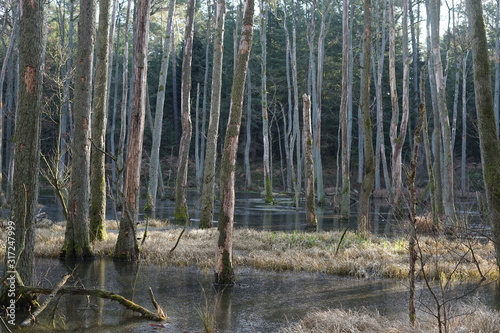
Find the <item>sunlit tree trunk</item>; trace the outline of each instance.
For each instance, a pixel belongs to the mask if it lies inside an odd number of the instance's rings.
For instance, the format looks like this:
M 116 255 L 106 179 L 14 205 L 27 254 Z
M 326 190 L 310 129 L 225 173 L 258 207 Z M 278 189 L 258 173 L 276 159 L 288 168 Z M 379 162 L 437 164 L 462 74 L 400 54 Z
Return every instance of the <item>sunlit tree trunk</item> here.
M 348 131 L 347 99 L 348 87 L 348 65 L 349 59 L 348 40 L 349 36 L 348 21 L 348 16 L 349 0 L 343 0 L 343 36 L 342 77 L 342 87 L 340 112 L 341 116 L 342 140 L 342 180 L 341 203 L 341 214 L 342 218 L 348 218 L 350 213 L 350 165 Z
M 109 39 L 110 27 L 109 23 L 110 17 L 110 0 L 100 0 L 99 5 L 99 26 L 97 38 L 96 68 L 95 75 L 96 80 L 94 89 L 95 93 L 92 119 L 92 123 L 91 173 L 90 177 L 91 191 L 90 224 L 90 241 L 98 240 L 102 240 L 107 237 L 105 228 L 106 198 L 105 159 L 105 139 L 106 133 L 108 90 L 108 81 Z
M 443 147 L 443 170 L 443 176 L 442 180 L 444 213 L 447 219 L 455 220 L 453 177 L 453 151 L 451 145 L 451 136 L 449 119 L 446 104 L 446 99 L 445 82 L 439 42 L 439 7 L 440 1 L 436 0 L 430 0 L 430 9 L 428 13 L 431 24 L 431 40 L 432 56 L 434 63 L 434 73 L 436 81 L 437 95 L 437 102 Z
M 317 81 L 316 85 L 317 95 L 317 102 L 313 111 L 315 114 L 313 127 L 314 125 L 314 171 L 317 195 L 316 194 L 316 199 L 321 205 L 325 200 L 325 196 L 323 180 L 323 171 L 321 153 L 321 129 L 322 95 L 325 55 L 325 38 L 331 22 L 331 10 L 333 6 L 331 1 L 322 1 L 320 30 L 319 32 L 317 50 Z
M 299 207 L 300 192 L 302 187 L 302 159 L 301 146 L 302 142 L 300 133 L 299 114 L 299 109 L 298 102 L 299 98 L 298 87 L 297 60 L 297 42 L 296 29 L 295 2 L 292 0 L 292 40 L 290 54 L 293 94 L 293 118 L 291 146 L 292 148 L 295 143 L 295 149 L 296 155 L 295 159 L 296 163 L 296 170 L 294 182 L 294 203 L 296 207 Z M 293 150 L 291 155 L 293 156 Z
M 132 0 L 128 0 L 125 25 L 124 42 L 124 52 L 122 82 L 122 94 L 120 116 L 120 125 L 119 140 L 116 159 L 117 179 L 117 191 L 123 194 L 123 177 L 124 165 L 125 145 L 127 133 L 127 119 L 128 91 L 129 89 L 128 84 L 129 80 L 128 76 L 129 44 L 130 15 Z
M 138 202 L 140 186 L 140 174 L 142 158 L 144 125 L 146 106 L 146 91 L 147 65 L 148 57 L 147 57 L 149 30 L 150 0 L 139 0 L 137 4 L 136 28 L 134 48 L 134 73 L 133 90 L 132 109 L 130 127 L 130 137 L 128 146 L 124 180 L 124 190 L 123 194 L 125 199 L 119 231 L 114 253 L 114 259 L 119 260 L 130 261 L 137 260 L 139 255 L 139 246 L 137 242 L 136 231 L 136 224 L 138 209 Z
M 244 89 L 245 85 L 247 68 L 251 50 L 253 33 L 254 0 L 246 0 L 242 25 L 242 33 L 236 60 L 234 76 L 231 93 L 231 104 L 222 157 L 220 186 L 221 192 L 221 199 L 219 220 L 218 227 L 219 235 L 217 246 L 215 272 L 215 283 L 221 285 L 230 285 L 234 284 L 235 280 L 232 258 L 232 239 L 234 220 L 235 190 L 234 188 L 235 180 L 235 167 L 242 113 Z
M 481 157 L 487 202 L 488 206 L 488 219 L 491 225 L 493 232 L 493 241 L 496 251 L 497 263 L 500 268 L 500 189 L 498 185 L 500 177 L 500 144 L 495 120 L 490 71 L 489 55 L 483 13 L 482 5 L 480 0 L 468 0 L 467 5 L 471 38 L 471 45 L 473 57 L 474 73 L 474 86 L 478 128 L 481 152 Z
M 371 39 L 372 9 L 371 0 L 364 0 L 364 4 L 363 8 L 364 14 L 364 26 L 363 49 L 361 87 L 361 94 L 360 99 L 362 114 L 360 121 L 362 122 L 363 136 L 364 164 L 364 170 L 359 199 L 358 222 L 361 228 L 358 228 L 363 232 L 369 231 L 369 222 L 370 198 L 374 185 L 375 171 L 374 154 L 372 138 L 372 125 L 370 111 L 370 71 L 371 49 Z
M 399 117 L 399 107 L 396 83 L 395 58 L 396 57 L 394 9 L 394 1 L 390 0 L 389 9 L 389 70 L 391 97 L 392 113 L 390 131 L 391 149 L 392 156 L 391 163 L 393 196 L 392 199 L 392 204 L 397 207 L 401 198 L 402 186 L 402 149 L 405 141 L 409 115 L 409 67 L 408 44 L 408 22 L 407 24 L 408 5 L 407 1 L 403 1 L 403 21 L 402 25 L 403 29 L 402 37 L 403 59 L 403 95 L 402 102 L 403 102 L 401 123 L 398 131 Z
M 201 119 L 201 132 L 200 138 L 195 141 L 200 144 L 199 154 L 200 155 L 196 154 L 198 161 L 196 169 L 196 182 L 198 191 L 200 191 L 203 183 L 203 172 L 206 149 L 206 116 L 208 88 L 208 83 L 210 67 L 210 56 L 209 58 L 212 30 L 212 18 L 211 7 L 209 4 L 208 8 L 206 34 L 205 57 L 204 79 L 203 88 L 202 114 Z
M 208 228 L 212 226 L 214 206 L 215 180 L 216 172 L 217 146 L 219 126 L 221 90 L 222 73 L 223 53 L 223 47 L 224 31 L 226 7 L 225 0 L 218 0 L 216 11 L 216 30 L 214 40 L 214 49 L 212 75 L 211 102 L 208 131 L 207 132 L 205 160 L 204 163 L 204 171 L 202 191 L 202 207 L 200 213 L 200 228 Z
M 273 202 L 272 185 L 271 179 L 270 160 L 269 125 L 267 90 L 267 28 L 269 4 L 268 4 L 267 0 L 261 0 L 261 7 L 260 9 L 261 13 L 260 40 L 262 53 L 261 58 L 261 94 L 262 112 L 263 150 L 263 161 L 265 200 L 268 204 Z
M 152 217 L 155 215 L 156 202 L 157 196 L 159 174 L 161 170 L 159 162 L 159 154 L 162 134 L 163 116 L 166 88 L 165 90 L 168 73 L 168 67 L 170 62 L 171 46 L 170 35 L 171 37 L 172 23 L 176 0 L 170 0 L 168 14 L 166 31 L 162 54 L 162 58 L 157 93 L 154 124 L 150 159 L 149 176 L 148 191 L 146 197 L 146 206 L 149 210 Z
M 24 285 L 34 285 L 35 262 L 34 252 L 35 240 L 35 218 L 37 211 L 38 198 L 40 143 L 40 123 L 42 111 L 43 54 L 44 50 L 43 25 L 43 0 L 31 1 L 23 0 L 19 3 L 22 7 L 19 24 L 19 44 L 18 42 L 20 76 L 18 90 L 15 138 L 16 137 L 14 157 L 15 161 L 13 197 L 10 218 L 7 224 L 5 255 L 4 277 L 8 278 L 15 276 L 16 270 Z M 8 295 L 8 289 L 4 285 L 1 301 L 2 305 L 8 306 L 15 301 L 18 307 L 30 307 L 31 299 L 18 300 Z
M 60 254 L 69 260 L 91 258 L 93 255 L 90 243 L 89 226 L 89 206 L 90 152 L 91 147 L 90 136 L 90 120 L 92 104 L 92 76 L 95 30 L 95 0 L 81 0 L 78 27 L 78 42 L 77 61 L 75 73 L 74 104 L 74 139 L 72 149 L 72 157 L 70 186 L 68 202 L 68 214 L 64 244 Z
M 191 109 L 190 93 L 192 84 L 191 75 L 192 50 L 193 46 L 194 18 L 195 4 L 195 0 L 189 0 L 186 16 L 186 22 L 184 42 L 184 49 L 182 65 L 181 96 L 181 112 L 182 134 L 179 149 L 176 185 L 175 191 L 176 201 L 174 216 L 175 220 L 180 221 L 184 221 L 189 220 L 187 202 L 187 177 L 189 157 L 189 149 L 191 141 L 192 131 L 192 126 L 190 113 Z
M 311 105 L 309 96 L 306 94 L 303 95 L 303 120 L 304 142 L 305 171 L 306 177 L 305 181 L 306 183 L 306 224 L 308 229 L 316 230 L 317 228 L 316 208 L 314 167 L 313 154 L 313 141 L 311 127 Z

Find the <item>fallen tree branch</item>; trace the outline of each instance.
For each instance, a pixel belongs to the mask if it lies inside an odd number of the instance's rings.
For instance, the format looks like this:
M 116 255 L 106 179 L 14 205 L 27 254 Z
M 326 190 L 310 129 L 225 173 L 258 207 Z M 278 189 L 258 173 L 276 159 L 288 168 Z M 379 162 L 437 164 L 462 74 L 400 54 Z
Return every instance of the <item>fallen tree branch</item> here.
M 139 313 L 145 318 L 151 320 L 160 321 L 164 321 L 168 319 L 166 317 L 160 316 L 137 304 L 127 299 L 120 295 L 105 290 L 95 289 L 88 289 L 72 287 L 61 287 L 57 292 L 57 294 L 86 295 L 115 301 L 126 307 L 126 308 Z M 19 294 L 51 294 L 53 289 L 45 288 L 40 288 L 32 287 L 20 286 L 18 290 Z
M 48 305 L 54 298 L 55 296 L 58 292 L 64 285 L 71 275 L 67 274 L 66 274 L 58 284 L 52 291 L 49 295 L 48 297 L 40 307 L 36 309 L 36 311 L 22 322 L 21 326 L 28 326 L 33 323 L 35 322 L 36 318 Z

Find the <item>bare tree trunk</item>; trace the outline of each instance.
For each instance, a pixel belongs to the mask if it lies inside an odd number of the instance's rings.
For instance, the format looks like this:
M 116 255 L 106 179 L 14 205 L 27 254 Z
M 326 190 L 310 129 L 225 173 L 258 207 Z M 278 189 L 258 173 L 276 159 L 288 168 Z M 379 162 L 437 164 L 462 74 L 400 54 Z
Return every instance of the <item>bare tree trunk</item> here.
M 364 0 L 364 4 L 363 8 L 364 14 L 364 27 L 363 50 L 362 66 L 361 89 L 361 94 L 360 98 L 362 114 L 360 121 L 362 123 L 363 137 L 364 161 L 364 172 L 359 199 L 358 221 L 361 232 L 368 232 L 370 223 L 369 219 L 370 201 L 370 197 L 374 187 L 375 171 L 374 155 L 372 137 L 372 125 L 370 113 L 370 77 L 371 41 L 372 7 L 371 0 Z
M 0 73 L 0 206 L 3 207 L 6 201 L 5 198 L 5 194 L 3 188 L 3 153 L 4 149 L 3 142 L 4 142 L 3 138 L 4 118 L 5 114 L 4 109 L 4 105 L 5 105 L 3 96 L 6 71 L 7 71 L 7 66 L 9 63 L 13 54 L 13 50 L 16 43 L 18 33 L 17 14 L 17 10 L 13 10 L 13 25 L 9 39 L 9 44 L 6 49 L 5 52 Z
M 176 0 L 170 0 L 168 14 L 166 31 L 162 54 L 162 59 L 160 71 L 155 112 L 155 116 L 152 141 L 150 162 L 148 190 L 146 198 L 146 207 L 150 210 L 151 216 L 155 216 L 159 174 L 161 171 L 159 160 L 159 155 L 162 133 L 163 117 L 166 88 L 166 82 L 168 74 L 168 68 L 170 60 L 172 42 L 170 40 L 172 28 L 172 24 Z
M 241 122 L 244 90 L 247 68 L 251 50 L 253 33 L 254 0 L 246 0 L 242 25 L 242 35 L 240 41 L 238 55 L 236 59 L 234 76 L 231 93 L 231 106 L 228 124 L 225 139 L 221 165 L 221 178 L 220 182 L 221 196 L 221 201 L 219 221 L 218 225 L 219 237 L 217 245 L 215 275 L 215 283 L 221 285 L 232 285 L 235 281 L 234 270 L 232 260 L 232 239 L 234 219 L 235 192 L 234 192 L 236 156 Z
M 270 153 L 269 130 L 268 102 L 267 97 L 267 27 L 269 6 L 266 0 L 261 0 L 261 15 L 260 38 L 262 54 L 261 59 L 261 93 L 262 113 L 263 149 L 263 161 L 265 200 L 266 203 L 273 203 L 272 184 L 271 179 L 270 160 L 271 158 Z
M 293 97 L 294 104 L 293 109 L 293 127 L 292 131 L 291 148 L 295 143 L 296 161 L 296 171 L 294 183 L 294 203 L 297 208 L 299 207 L 300 191 L 302 187 L 302 163 L 301 142 L 302 142 L 300 133 L 299 112 L 299 108 L 298 103 L 299 99 L 298 88 L 297 59 L 297 46 L 296 27 L 295 6 L 295 2 L 292 0 L 292 6 L 294 7 L 292 17 L 292 43 L 290 53 L 292 75 Z M 293 156 L 293 151 L 291 155 Z
M 493 241 L 496 251 L 497 263 L 500 268 L 500 189 L 497 182 L 500 178 L 500 143 L 495 120 L 490 71 L 489 54 L 484 22 L 482 5 L 480 0 L 468 0 L 467 5 L 471 38 L 471 46 L 473 54 L 474 74 L 474 86 L 478 129 L 480 141 L 481 157 L 487 202 L 488 206 L 488 219 L 491 225 L 493 232 Z
M 382 17 L 382 23 L 380 31 L 376 34 L 380 36 L 380 41 L 381 45 L 376 56 L 378 60 L 375 67 L 375 56 L 372 60 L 374 69 L 372 73 L 376 74 L 375 80 L 376 82 L 375 86 L 376 100 L 377 117 L 376 140 L 375 163 L 375 189 L 377 190 L 381 189 L 381 182 L 380 178 L 382 161 L 383 158 L 385 161 L 385 155 L 382 151 L 382 147 L 384 147 L 383 117 L 382 84 L 384 63 L 386 48 L 386 18 L 387 12 L 386 5 L 387 1 L 384 1 Z M 386 184 L 386 188 L 389 188 L 388 184 Z M 379 5 L 377 2 L 376 9 Z
M 99 240 L 103 240 L 107 237 L 104 223 L 106 218 L 106 189 L 105 166 L 105 142 L 107 115 L 108 97 L 108 77 L 109 43 L 110 25 L 109 27 L 110 11 L 110 0 L 100 0 L 99 5 L 99 26 L 97 38 L 96 71 L 95 93 L 93 113 L 91 125 L 92 125 L 91 173 L 90 177 L 91 191 L 90 224 L 90 241 Z
M 64 243 L 60 255 L 69 260 L 80 259 L 85 259 L 93 257 L 89 232 L 89 206 L 90 152 L 91 144 L 89 139 L 90 135 L 90 121 L 92 102 L 92 76 L 95 29 L 95 4 L 93 0 L 81 0 L 78 27 L 78 43 L 77 62 L 75 75 L 74 102 L 74 143 L 72 149 L 71 184 L 68 201 L 68 216 Z
M 211 7 L 209 4 L 208 8 L 206 34 L 205 58 L 205 62 L 203 90 L 202 112 L 201 123 L 200 150 L 199 160 L 200 164 L 199 167 L 199 171 L 197 174 L 197 183 L 200 187 L 199 192 L 203 183 L 204 164 L 206 149 L 206 121 L 208 89 L 208 83 L 210 67 L 210 43 L 212 32 L 212 18 Z
M 469 50 L 466 54 L 462 60 L 462 122 L 462 129 L 461 152 L 461 189 L 464 194 L 467 192 L 467 164 L 466 160 L 467 154 L 466 155 L 467 135 L 467 89 L 466 85 L 467 81 L 467 59 L 469 54 Z
M 117 190 L 119 193 L 123 193 L 123 174 L 124 164 L 125 146 L 127 130 L 127 113 L 128 91 L 129 89 L 128 84 L 129 80 L 128 76 L 129 42 L 130 16 L 131 6 L 132 0 L 128 0 L 127 5 L 127 9 L 125 25 L 124 44 L 124 52 L 122 84 L 122 98 L 120 114 L 120 131 L 116 162 L 116 166 L 118 175 L 117 184 Z
M 455 220 L 453 173 L 453 150 L 451 146 L 451 136 L 449 119 L 446 104 L 446 96 L 444 74 L 440 51 L 439 38 L 439 7 L 440 1 L 436 0 L 430 0 L 430 6 L 428 14 L 430 18 L 431 26 L 431 45 L 434 64 L 434 74 L 436 79 L 437 97 L 442 140 L 443 144 L 443 180 L 442 184 L 443 192 L 443 200 L 444 212 L 448 220 Z
M 122 217 L 120 221 L 120 227 L 114 253 L 114 260 L 134 261 L 138 259 L 139 253 L 139 246 L 137 242 L 136 231 L 136 224 L 138 209 L 138 202 L 140 186 L 140 174 L 142 158 L 144 126 L 146 109 L 146 92 L 147 64 L 148 58 L 147 56 L 149 33 L 150 0 L 139 0 L 137 4 L 137 16 L 134 49 L 134 72 L 132 108 L 130 127 L 130 137 L 125 170 L 124 197 L 125 201 L 123 207 Z
M 252 95 L 251 72 L 249 67 L 247 70 L 247 83 L 246 87 L 247 95 L 247 100 L 246 104 L 247 108 L 246 121 L 246 135 L 244 156 L 245 170 L 245 186 L 248 190 L 252 185 L 252 181 L 250 159 L 251 135 L 252 113 Z
M 217 148 L 220 112 L 221 86 L 222 76 L 223 51 L 224 31 L 226 7 L 225 0 L 218 0 L 216 11 L 216 29 L 214 41 L 214 49 L 212 75 L 211 103 L 208 129 L 206 143 L 206 151 L 204 165 L 204 171 L 202 191 L 202 206 L 200 214 L 200 228 L 208 228 L 212 226 L 214 206 L 215 181 L 216 173 Z
M 403 30 L 402 37 L 403 59 L 403 111 L 400 128 L 398 132 L 399 114 L 399 110 L 398 97 L 396 83 L 395 60 L 395 32 L 394 9 L 394 1 L 390 0 L 389 9 L 389 40 L 390 44 L 389 53 L 389 71 L 391 91 L 392 116 L 391 121 L 390 134 L 392 153 L 391 165 L 393 194 L 392 201 L 393 206 L 397 208 L 401 198 L 402 186 L 402 149 L 405 141 L 409 115 L 409 68 L 408 45 L 408 22 L 407 24 L 408 5 L 407 1 L 403 1 Z
M 192 126 L 190 113 L 191 109 L 190 93 L 192 84 L 191 77 L 191 69 L 193 41 L 194 23 L 195 0 L 189 0 L 186 16 L 186 22 L 184 44 L 184 51 L 182 65 L 181 111 L 182 133 L 179 149 L 177 175 L 175 192 L 176 198 L 176 203 L 174 215 L 175 220 L 180 221 L 184 221 L 189 220 L 187 202 L 187 175 L 189 159 L 189 150 L 192 133 Z
M 22 8 L 19 24 L 19 41 L 18 45 L 19 53 L 19 78 L 16 121 L 15 162 L 13 199 L 11 205 L 11 215 L 7 227 L 5 253 L 4 277 L 17 284 L 16 271 L 24 284 L 34 284 L 35 258 L 34 254 L 35 238 L 35 218 L 37 211 L 39 163 L 40 153 L 40 124 L 42 109 L 43 60 L 44 56 L 43 19 L 43 1 L 29 1 L 23 0 L 19 3 Z M 16 307 L 22 307 L 28 309 L 33 301 L 30 297 L 18 299 L 8 293 L 9 288 L 3 287 L 0 303 L 6 307 L 17 301 Z
M 498 132 L 500 133 L 500 0 L 496 0 L 496 6 L 495 29 L 495 55 L 494 59 L 495 67 L 495 77 L 494 100 L 494 110 L 496 126 Z
M 343 38 L 342 75 L 342 91 L 340 112 L 341 114 L 342 142 L 342 180 L 341 203 L 341 217 L 347 219 L 350 214 L 350 166 L 348 134 L 347 96 L 348 90 L 348 67 L 349 59 L 348 40 L 349 36 L 348 21 L 349 21 L 348 16 L 349 0 L 343 0 Z
M 303 116 L 304 148 L 306 179 L 306 224 L 308 229 L 316 230 L 318 226 L 317 222 L 316 213 L 315 184 L 313 154 L 313 142 L 311 130 L 311 107 L 309 95 L 305 94 L 303 96 Z

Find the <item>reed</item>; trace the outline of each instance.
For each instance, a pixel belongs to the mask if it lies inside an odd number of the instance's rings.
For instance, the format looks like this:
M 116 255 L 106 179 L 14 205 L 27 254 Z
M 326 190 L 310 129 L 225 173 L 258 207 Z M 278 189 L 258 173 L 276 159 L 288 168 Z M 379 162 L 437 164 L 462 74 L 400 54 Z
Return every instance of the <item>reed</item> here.
M 287 271 L 323 272 L 328 274 L 364 278 L 380 277 L 404 279 L 408 277 L 408 267 L 407 240 L 404 236 L 392 238 L 374 236 L 362 237 L 354 232 L 318 232 L 314 233 L 257 231 L 249 229 L 235 229 L 234 234 L 234 264 L 248 266 L 264 270 Z M 445 274 L 450 274 L 452 279 L 464 280 L 486 278 L 494 281 L 499 275 L 495 260 L 493 244 L 470 240 L 456 239 L 433 235 L 421 235 L 418 240 L 425 258 L 426 274 L 436 280 Z M 141 260 L 146 263 L 160 265 L 193 266 L 209 269 L 214 266 L 215 243 L 219 232 L 214 228 L 206 230 L 188 229 L 183 235 L 176 250 L 170 253 L 181 231 L 179 227 L 170 226 L 159 230 L 150 227 L 149 235 L 141 249 Z M 64 225 L 60 223 L 37 227 L 35 253 L 37 257 L 57 258 L 64 239 Z M 108 229 L 108 240 L 94 242 L 94 251 L 97 257 L 112 257 L 116 240 L 116 230 Z M 5 229 L 0 234 L 0 256 L 5 255 Z M 167 226 L 166 222 L 159 221 L 156 225 Z M 143 232 L 139 230 L 137 234 L 140 238 Z

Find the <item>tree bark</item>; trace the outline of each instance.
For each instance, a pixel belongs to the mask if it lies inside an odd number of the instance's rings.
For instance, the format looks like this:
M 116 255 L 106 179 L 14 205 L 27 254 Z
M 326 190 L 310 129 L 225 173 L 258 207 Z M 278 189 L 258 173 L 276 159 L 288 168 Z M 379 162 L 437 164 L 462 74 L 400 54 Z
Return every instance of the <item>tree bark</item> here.
M 187 175 L 189 159 L 189 150 L 192 133 L 192 126 L 190 113 L 191 109 L 190 93 L 192 84 L 191 77 L 191 70 L 194 24 L 195 0 L 189 0 L 186 16 L 186 22 L 184 42 L 184 49 L 182 65 L 181 100 L 181 111 L 182 133 L 179 149 L 177 175 L 175 192 L 176 198 L 176 203 L 174 215 L 174 220 L 186 222 L 189 218 L 187 203 Z
M 162 133 L 163 117 L 166 88 L 166 82 L 168 74 L 168 67 L 170 62 L 171 46 L 172 44 L 170 39 L 171 35 L 173 17 L 176 0 L 170 0 L 169 5 L 166 32 L 163 48 L 162 58 L 158 85 L 154 124 L 152 142 L 149 173 L 149 177 L 148 190 L 146 198 L 146 206 L 150 211 L 151 216 L 155 216 L 159 174 L 161 171 L 159 160 L 159 155 Z
M 272 203 L 273 201 L 270 161 L 271 157 L 270 154 L 269 131 L 268 101 L 267 96 L 267 28 L 269 4 L 268 4 L 267 0 L 261 0 L 261 4 L 260 13 L 261 11 L 260 40 L 262 53 L 261 58 L 261 91 L 262 123 L 263 149 L 263 174 L 265 197 L 265 203 Z
M 449 222 L 455 219 L 454 192 L 453 169 L 453 151 L 451 145 L 451 136 L 449 119 L 446 104 L 446 97 L 444 73 L 443 68 L 440 51 L 439 38 L 439 5 L 440 1 L 436 0 L 430 0 L 430 9 L 428 13 L 430 18 L 431 26 L 431 45 L 434 64 L 434 73 L 436 81 L 437 95 L 437 102 L 443 147 L 443 180 L 442 184 L 443 192 L 443 202 L 444 212 L 448 221 Z
M 349 36 L 348 21 L 348 16 L 349 0 L 343 0 L 343 45 L 342 68 L 342 82 L 341 105 L 340 109 L 341 117 L 342 139 L 342 179 L 341 202 L 341 214 L 342 218 L 347 219 L 350 214 L 350 164 L 348 134 L 348 112 L 347 108 L 348 78 L 348 67 L 349 59 L 348 40 Z
M 221 178 L 220 182 L 221 196 L 221 201 L 218 228 L 219 236 L 217 244 L 215 274 L 215 283 L 222 285 L 232 285 L 235 281 L 234 270 L 232 260 L 232 239 L 234 219 L 235 191 L 234 189 L 236 156 L 238 145 L 238 140 L 241 123 L 244 89 L 245 85 L 247 68 L 251 50 L 253 33 L 254 0 L 245 0 L 244 15 L 242 23 L 242 33 L 239 46 L 238 54 L 236 59 L 234 76 L 231 93 L 231 105 L 229 119 L 225 139 L 221 165 Z
M 43 1 L 39 0 L 35 1 L 22 0 L 20 4 L 23 8 L 19 23 L 19 75 L 14 154 L 15 167 L 13 178 L 13 196 L 11 206 L 11 216 L 7 226 L 5 256 L 4 277 L 10 278 L 17 271 L 24 283 L 33 284 L 35 263 L 34 249 L 35 243 L 35 219 L 38 201 L 40 142 L 40 123 L 42 112 L 43 55 L 44 50 L 43 27 Z M 0 303 L 7 306 L 17 301 L 17 306 L 30 306 L 31 298 L 17 300 L 17 295 L 9 295 L 8 288 L 3 287 Z
M 74 137 L 72 151 L 71 184 L 68 201 L 68 216 L 64 243 L 61 252 L 61 256 L 68 260 L 93 258 L 93 254 L 90 242 L 89 227 L 89 203 L 90 155 L 91 143 L 89 139 L 90 135 L 90 125 L 92 102 L 92 77 L 95 31 L 95 0 L 81 0 L 78 27 L 78 41 L 77 62 L 75 74 L 74 103 Z
M 484 22 L 482 5 L 480 0 L 468 0 L 467 5 L 471 38 L 471 44 L 473 56 L 474 80 L 475 101 L 476 105 L 477 121 L 480 143 L 483 172 L 488 209 L 488 219 L 491 225 L 493 232 L 493 241 L 496 251 L 497 263 L 500 268 L 500 189 L 498 186 L 500 178 L 500 143 L 496 126 L 495 120 L 490 71 L 489 54 Z
M 110 0 L 100 0 L 99 5 L 99 28 L 97 38 L 96 71 L 95 93 L 92 123 L 91 175 L 90 174 L 91 192 L 90 223 L 90 241 L 99 240 L 103 240 L 107 237 L 104 223 L 106 218 L 106 189 L 105 166 L 105 142 L 107 115 L 108 95 L 108 79 L 109 41 L 110 27 L 109 23 L 110 13 Z
M 308 94 L 303 94 L 303 116 L 304 148 L 305 163 L 306 183 L 306 225 L 308 229 L 316 230 L 318 226 L 317 221 L 316 214 L 315 181 L 314 173 L 315 171 L 314 167 L 313 148 L 313 141 L 311 129 L 311 103 Z
M 362 124 L 363 136 L 364 164 L 364 170 L 359 199 L 358 223 L 360 223 L 360 227 L 361 232 L 368 232 L 370 223 L 369 219 L 370 201 L 370 197 L 374 187 L 375 171 L 374 154 L 372 138 L 372 125 L 370 113 L 370 77 L 371 41 L 372 7 L 371 0 L 364 0 L 364 28 L 362 73 L 361 82 L 361 94 L 360 98 L 362 114 L 361 120 Z
M 217 148 L 220 112 L 221 86 L 222 76 L 223 51 L 224 31 L 226 8 L 225 0 L 218 0 L 216 11 L 216 29 L 214 41 L 214 49 L 212 75 L 212 80 L 211 101 L 209 123 L 206 142 L 206 151 L 204 165 L 204 171 L 202 191 L 202 206 L 200 214 L 200 228 L 208 228 L 212 226 L 214 206 L 215 181 L 216 173 Z
M 125 170 L 123 197 L 125 198 L 118 236 L 114 252 L 114 259 L 119 260 L 130 261 L 137 260 L 139 255 L 139 247 L 136 235 L 136 222 L 138 210 L 138 202 L 140 186 L 140 174 L 142 158 L 143 140 L 144 127 L 146 107 L 146 83 L 148 58 L 147 58 L 149 31 L 150 0 L 139 0 L 137 4 L 136 29 L 134 48 L 134 67 L 133 98 L 130 128 L 130 133 Z

